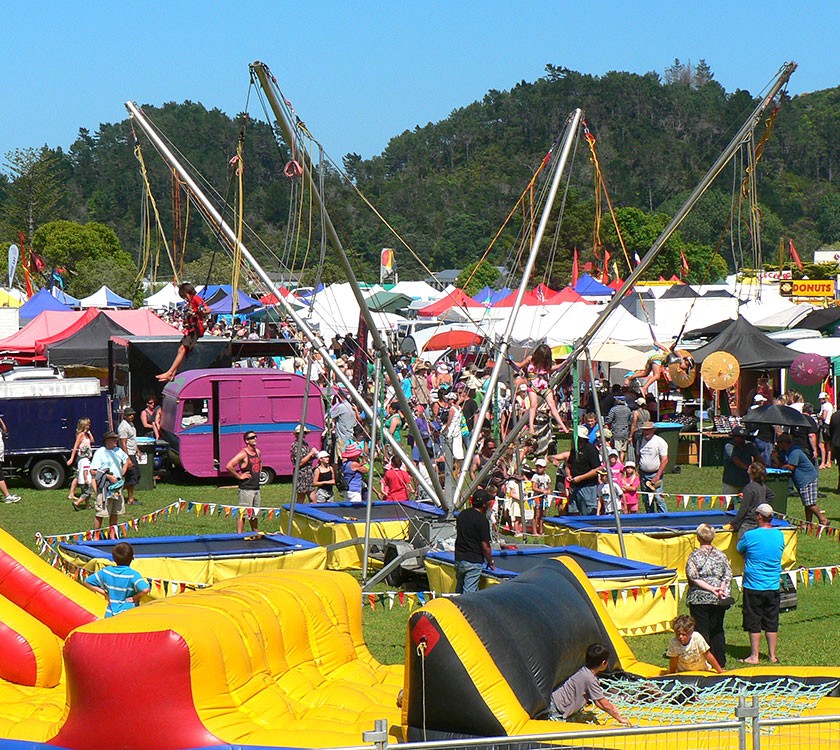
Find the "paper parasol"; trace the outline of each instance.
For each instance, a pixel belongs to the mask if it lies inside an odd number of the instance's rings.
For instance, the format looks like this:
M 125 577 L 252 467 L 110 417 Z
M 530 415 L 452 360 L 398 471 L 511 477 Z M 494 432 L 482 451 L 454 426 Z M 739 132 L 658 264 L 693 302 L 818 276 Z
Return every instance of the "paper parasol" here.
M 701 371 L 705 384 L 713 390 L 722 390 L 730 387 L 736 383 L 740 374 L 740 367 L 736 357 L 724 351 L 719 351 L 711 354 L 703 361 Z
M 814 385 L 822 382 L 828 374 L 830 367 L 826 358 L 820 355 L 813 353 L 802 353 L 795 358 L 790 367 L 790 376 L 796 383 L 807 386 Z
M 695 382 L 696 376 L 696 364 L 693 358 L 689 352 L 684 350 L 678 350 L 674 353 L 681 359 L 671 362 L 668 366 L 669 375 L 672 383 L 680 388 L 688 388 Z

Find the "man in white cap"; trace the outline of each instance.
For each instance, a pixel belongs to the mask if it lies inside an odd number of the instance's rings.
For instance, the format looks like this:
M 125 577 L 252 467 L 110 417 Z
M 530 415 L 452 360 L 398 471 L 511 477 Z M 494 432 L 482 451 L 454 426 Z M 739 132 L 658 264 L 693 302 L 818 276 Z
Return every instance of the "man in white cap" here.
M 656 434 L 656 427 L 651 421 L 641 424 L 642 439 L 639 445 L 637 461 L 640 480 L 640 492 L 644 500 L 646 513 L 667 513 L 667 505 L 663 495 L 663 476 L 669 461 L 667 442 Z
M 771 663 L 778 663 L 776 651 L 777 647 L 780 603 L 780 578 L 782 571 L 782 557 L 785 544 L 782 532 L 777 528 L 772 527 L 773 507 L 763 502 L 757 506 L 755 512 L 757 527 L 746 532 L 737 544 L 737 550 L 744 555 L 743 600 L 743 629 L 749 633 L 751 650 L 750 656 L 739 661 L 752 665 L 759 664 L 761 631 L 765 631 L 768 649 L 768 656 Z
M 819 433 L 818 431 L 819 443 L 820 464 L 818 468 L 823 469 L 831 467 L 832 460 L 832 456 L 829 425 L 835 410 L 828 393 L 823 391 L 819 393 L 820 407 L 818 417 Z

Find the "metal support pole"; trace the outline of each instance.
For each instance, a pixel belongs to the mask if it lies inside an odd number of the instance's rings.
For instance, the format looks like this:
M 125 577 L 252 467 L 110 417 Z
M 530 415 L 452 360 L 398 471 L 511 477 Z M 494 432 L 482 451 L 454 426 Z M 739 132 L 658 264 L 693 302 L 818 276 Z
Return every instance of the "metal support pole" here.
M 307 358 L 306 375 L 306 387 L 304 391 L 302 410 L 302 417 L 299 423 L 300 429 L 299 433 L 296 439 L 296 456 L 293 474 L 289 517 L 287 525 L 287 535 L 291 536 L 297 499 L 297 485 L 300 472 L 301 450 L 304 442 L 306 418 L 308 407 L 309 392 L 311 381 L 311 366 L 312 362 L 311 355 Z
M 275 296 L 286 313 L 293 321 L 298 329 L 321 355 L 324 363 L 340 383 L 345 387 L 357 406 L 369 416 L 373 422 L 376 418 L 375 413 L 350 380 L 333 359 L 331 354 L 319 337 L 310 328 L 306 321 L 298 315 L 297 311 L 281 293 L 272 280 L 243 244 L 239 242 L 236 235 L 204 194 L 192 177 L 183 167 L 134 103 L 128 101 L 125 106 L 140 127 L 153 143 L 166 162 L 174 169 L 193 195 L 227 240 L 235 247 L 239 247 L 243 257 L 266 286 Z M 439 482 L 434 481 L 430 484 L 422 477 L 402 447 L 391 435 L 387 433 L 386 440 L 401 458 L 422 487 L 432 496 L 436 496 L 439 489 Z
M 426 467 L 433 490 L 429 495 L 439 497 L 443 505 L 445 496 L 415 420 L 411 418 L 412 410 L 404 393 L 399 386 L 399 379 L 388 352 L 387 346 L 378 329 L 364 297 L 355 274 L 316 183 L 312 179 L 310 158 L 305 150 L 299 153 L 303 174 L 312 188 L 312 196 L 321 216 L 337 258 L 348 280 L 361 313 L 365 320 L 375 349 L 379 352 L 388 377 L 395 390 L 395 395 L 406 421 L 406 425 L 417 446 L 420 458 Z M 288 144 L 295 143 L 294 130 L 271 84 L 274 80 L 267 66 L 258 61 L 251 64 L 251 70 L 260 83 Z M 399 454 L 410 472 L 421 482 L 420 475 L 413 463 L 400 449 Z
M 374 471 L 374 461 L 376 450 L 376 436 L 379 419 L 371 423 L 370 455 L 368 477 L 368 493 L 366 506 L 364 551 L 363 558 L 362 581 L 363 586 L 367 581 L 368 563 L 370 544 L 370 532 L 372 511 Z M 378 410 L 381 380 L 381 369 L 379 356 L 377 352 L 374 361 L 374 410 Z M 383 433 L 385 428 L 383 424 Z
M 513 307 L 501 339 L 495 366 L 491 374 L 488 392 L 494 392 L 501 368 L 508 356 L 510 338 L 525 294 L 549 218 L 560 184 L 582 117 L 582 110 L 576 109 L 568 119 L 564 138 L 542 215 L 530 249 Z M 480 436 L 480 430 L 473 430 L 464 456 L 464 467 L 470 466 L 474 456 Z M 459 476 L 454 493 L 454 503 L 461 505 L 461 495 L 468 473 L 463 471 Z M 489 409 L 489 401 L 484 399 L 475 418 L 474 425 L 481 425 Z
M 593 386 L 593 403 L 601 437 L 601 452 L 602 462 L 607 470 L 607 480 L 612 498 L 613 502 L 613 510 L 617 534 L 619 542 L 621 555 L 624 559 L 627 557 L 620 516 L 620 509 L 618 505 L 612 473 L 609 468 L 609 458 L 606 439 L 604 437 L 604 423 L 599 401 L 597 394 L 594 390 L 594 370 L 589 350 L 587 346 L 584 350 L 591 383 Z
M 787 82 L 797 66 L 792 62 L 783 66 L 769 91 L 750 115 L 668 225 L 608 303 L 581 339 L 576 342 L 565 366 L 550 378 L 549 387 L 554 387 L 568 373 L 571 362 L 575 362 L 584 348 L 591 340 L 613 311 L 630 292 L 656 258 L 662 248 L 705 192 L 742 145 L 759 121 L 764 111 Z M 479 472 L 464 495 L 468 496 L 490 471 L 490 467 L 502 456 L 504 451 L 528 422 L 527 414 L 513 426 L 506 439 L 501 441 L 494 456 Z

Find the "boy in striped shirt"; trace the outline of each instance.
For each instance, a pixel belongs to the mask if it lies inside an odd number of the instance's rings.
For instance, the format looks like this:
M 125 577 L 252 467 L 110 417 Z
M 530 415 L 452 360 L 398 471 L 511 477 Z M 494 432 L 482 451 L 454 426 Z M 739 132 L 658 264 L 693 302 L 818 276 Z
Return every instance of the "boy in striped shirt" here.
M 120 542 L 114 547 L 112 555 L 115 565 L 105 567 L 86 578 L 84 582 L 87 587 L 104 595 L 108 601 L 105 617 L 111 617 L 121 612 L 132 609 L 139 604 L 140 598 L 151 589 L 147 580 L 130 567 L 134 554 L 132 544 L 125 542 Z

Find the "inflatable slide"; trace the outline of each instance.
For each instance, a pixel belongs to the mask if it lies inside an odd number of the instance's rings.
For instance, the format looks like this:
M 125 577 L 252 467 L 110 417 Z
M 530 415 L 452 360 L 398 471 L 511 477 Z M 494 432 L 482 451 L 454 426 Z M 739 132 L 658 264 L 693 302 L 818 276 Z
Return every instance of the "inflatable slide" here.
M 581 667 L 586 649 L 592 643 L 601 642 L 611 650 L 611 674 L 601 680 L 610 701 L 636 725 L 695 724 L 701 721 L 732 720 L 739 695 L 757 695 L 765 717 L 824 715 L 840 715 L 840 668 L 756 667 L 716 675 L 710 672 L 665 676 L 663 668 L 639 662 L 612 622 L 582 569 L 572 559 L 560 556 L 527 571 L 507 583 L 457 598 L 433 600 L 411 616 L 408 628 L 403 723 L 407 741 L 446 740 L 458 738 L 525 735 L 597 729 L 614 722 L 604 713 L 595 709 L 596 724 L 547 721 L 551 692 Z M 655 737 L 639 738 L 648 747 L 686 748 L 696 746 L 697 736 L 662 736 L 658 741 Z M 762 747 L 794 747 L 799 727 L 778 727 L 771 741 L 762 741 Z M 585 740 L 586 747 L 627 747 L 627 738 Z M 737 747 L 737 734 L 724 733 L 703 747 Z M 837 728 L 829 726 L 802 728 L 812 738 Z
M 65 637 L 77 627 L 95 621 L 104 614 L 105 602 L 103 598 L 59 572 L 7 533 L 0 529 L 0 739 L 24 739 L 37 742 L 49 740 L 56 734 L 63 721 L 66 709 L 66 690 L 62 665 L 62 650 Z

